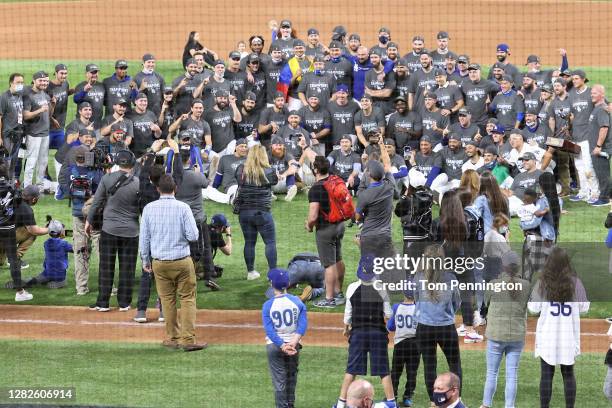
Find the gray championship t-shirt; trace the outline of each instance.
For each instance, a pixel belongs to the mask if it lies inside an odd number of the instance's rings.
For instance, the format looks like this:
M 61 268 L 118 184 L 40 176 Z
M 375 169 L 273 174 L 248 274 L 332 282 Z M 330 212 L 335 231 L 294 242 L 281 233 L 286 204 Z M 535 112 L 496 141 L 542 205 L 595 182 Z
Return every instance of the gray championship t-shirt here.
M 122 80 L 120 80 L 114 75 L 104 79 L 103 84 L 105 88 L 105 111 L 106 115 L 111 115 L 113 112 L 113 105 L 120 99 L 130 100 L 131 89 L 130 88 L 131 79 L 128 75 Z M 128 104 L 127 112 L 131 111 L 131 105 Z
M 60 130 L 64 128 L 66 120 L 67 110 L 68 97 L 69 83 L 66 81 L 59 85 L 55 85 L 51 80 L 46 91 L 50 98 L 56 97 L 56 102 L 53 114 L 53 118 L 59 122 L 60 126 Z
M 396 151 L 401 152 L 405 146 L 409 146 L 412 149 L 418 149 L 420 136 L 416 137 L 411 137 L 409 132 L 415 132 L 418 134 L 422 132 L 422 120 L 418 113 L 414 111 L 411 111 L 401 116 L 398 112 L 393 113 L 389 118 L 386 130 L 385 135 L 395 140 L 396 144 Z
M 165 86 L 165 80 L 163 76 L 156 72 L 150 74 L 146 74 L 141 71 L 134 76 L 134 81 L 139 89 L 143 82 L 146 82 L 147 86 L 142 92 L 147 96 L 148 104 L 147 109 L 153 112 L 157 117 L 160 113 L 163 100 L 163 90 Z
M 361 168 L 361 160 L 359 155 L 351 150 L 349 153 L 345 153 L 340 149 L 336 149 L 329 154 L 328 159 L 331 162 L 330 173 L 341 177 L 345 182 L 356 167 Z
M 590 131 L 589 143 L 591 148 L 595 148 L 599 137 L 599 132 L 601 128 L 607 128 L 607 136 L 602 146 L 602 151 L 611 154 L 612 152 L 612 134 L 610 130 L 611 122 L 610 114 L 605 109 L 606 103 L 595 106 L 593 109 L 589 119 Z
M 336 85 L 346 85 L 349 91 L 349 95 L 353 94 L 352 93 L 352 86 L 353 66 L 353 62 L 344 57 L 340 57 L 339 61 L 335 62 L 332 60 L 327 61 L 325 65 L 325 72 L 332 75 L 336 81 Z
M 395 186 L 394 178 L 391 173 L 386 173 L 380 184 L 377 185 L 372 183 L 365 189 L 361 191 L 358 197 L 357 209 L 363 216 L 363 224 L 361 232 L 361 237 L 376 236 L 391 236 L 391 222 L 393 211 L 393 198 Z
M 381 90 L 391 90 L 395 89 L 396 83 L 395 78 L 395 74 L 392 72 L 385 74 L 383 69 L 382 75 L 384 73 L 382 80 L 379 78 L 379 74 L 374 69 L 370 69 L 366 74 L 365 79 L 365 87 L 369 89 L 378 91 Z M 373 106 L 380 108 L 385 115 L 394 111 L 393 102 L 390 95 L 389 97 L 372 97 Z
M 471 113 L 473 122 L 480 125 L 484 125 L 488 118 L 487 106 L 486 104 L 488 96 L 499 91 L 499 86 L 493 82 L 486 80 L 481 80 L 477 82 L 467 81 L 463 81 L 461 88 L 465 98 L 465 105 Z
M 458 122 L 451 125 L 449 129 L 451 135 L 455 134 L 460 136 L 463 147 L 468 142 L 474 139 L 474 136 L 479 133 L 479 127 L 473 123 L 466 127 L 460 126 L 462 125 Z
M 196 141 L 196 145 L 199 146 L 203 145 L 205 135 L 211 135 L 211 129 L 207 121 L 202 118 L 199 120 L 195 120 L 190 116 L 189 118 L 181 122 L 179 132 L 187 131 Z
M 524 193 L 527 188 L 534 187 L 537 183 L 542 171 L 538 169 L 532 172 L 523 172 L 518 174 L 514 177 L 513 182 L 510 188 L 515 196 L 522 200 L 524 195 Z
M 175 98 L 175 109 L 177 116 L 185 113 L 189 113 L 191 108 L 191 103 L 193 100 L 193 92 L 198 86 L 201 82 L 201 78 L 196 75 L 196 76 L 189 78 L 185 86 L 181 88 L 176 97 Z M 186 77 L 185 73 L 174 79 L 172 83 L 172 88 L 176 89 L 181 81 Z
M 18 125 L 23 124 L 23 101 L 21 93 L 13 94 L 8 90 L 0 95 L 0 116 L 2 120 L 2 127 L 1 129 L 3 138 L 7 136 L 9 132 L 16 128 Z
M 572 89 L 569 94 L 569 99 L 571 107 L 571 113 L 573 114 L 572 129 L 572 134 L 574 141 L 578 143 L 589 140 L 589 130 L 590 132 L 589 120 L 593 107 L 591 96 L 591 88 L 587 88 L 583 91 L 578 93 L 576 89 Z
M 409 91 L 410 94 L 414 94 L 414 102 L 413 109 L 421 114 L 424 109 L 425 111 L 424 102 L 424 93 L 431 91 L 435 87 L 436 83 L 433 69 L 426 73 L 423 69 L 419 69 L 410 76 Z
M 386 124 L 385 117 L 381 109 L 377 107 L 373 107 L 370 115 L 366 115 L 363 110 L 358 111 L 354 116 L 354 120 L 355 126 L 361 126 L 363 135 L 367 138 L 367 134 L 371 131 L 375 130 L 379 130 L 379 128 L 385 128 Z
M 331 117 L 332 128 L 331 141 L 333 145 L 339 144 L 340 138 L 346 134 L 355 135 L 355 127 L 354 118 L 356 113 L 360 111 L 359 105 L 354 101 L 351 98 L 346 105 L 341 106 L 335 101 L 330 102 L 327 107 Z
M 99 82 L 95 82 L 92 86 L 84 95 L 82 99 L 79 103 L 88 102 L 92 108 L 92 116 L 91 120 L 95 123 L 96 127 L 100 127 L 104 112 L 105 94 L 106 93 L 104 85 Z M 81 82 L 76 87 L 74 97 L 81 96 L 82 93 L 87 82 Z M 78 111 L 76 116 L 78 119 Z
M 227 107 L 221 111 L 214 109 L 208 110 L 205 114 L 205 120 L 210 124 L 212 140 L 212 147 L 214 151 L 218 153 L 225 149 L 230 142 L 234 139 L 234 134 L 233 111 L 230 107 Z
M 227 191 L 227 188 L 238 183 L 235 175 L 237 168 L 241 165 L 245 163 L 247 157 L 238 157 L 234 154 L 222 156 L 217 169 L 218 174 L 222 175 L 222 181 L 219 187 L 220 191 Z
M 419 150 L 415 156 L 415 160 L 416 164 L 414 167 L 426 177 L 428 177 L 433 168 L 436 167 L 442 169 L 443 165 L 441 156 L 437 153 L 432 152 L 427 155 L 423 155 Z
M 468 157 L 464 150 L 460 147 L 457 150 L 453 151 L 450 147 L 446 146 L 439 153 L 442 160 L 442 171 L 447 174 L 449 180 L 460 180 L 462 175 L 462 166 L 468 159 Z
M 33 137 L 44 137 L 49 135 L 50 122 L 49 109 L 46 112 L 42 112 L 34 118 L 25 121 L 26 129 L 26 134 Z M 34 92 L 31 87 L 26 87 L 24 91 L 23 104 L 23 110 L 26 111 L 33 112 L 44 106 L 50 106 L 50 98 L 45 91 Z
M 325 73 L 321 75 L 317 75 L 313 72 L 306 72 L 298 87 L 298 92 L 304 93 L 305 97 L 307 98 L 312 95 L 318 96 L 319 100 L 319 105 L 324 109 L 328 104 L 332 94 L 335 90 L 336 84 L 335 78 L 330 74 Z
M 177 187 L 175 198 L 189 205 L 195 220 L 199 223 L 203 222 L 205 218 L 205 213 L 203 207 L 202 190 L 208 186 L 208 179 L 199 171 L 195 171 L 192 169 L 184 169 L 182 182 Z
M 430 136 L 433 148 L 442 141 L 443 135 L 441 130 L 434 130 L 434 125 L 437 126 L 436 129 L 445 129 L 449 124 L 449 117 L 441 114 L 439 109 L 434 111 L 423 110 L 422 115 L 422 124 L 423 136 Z
M 514 128 L 517 118 L 517 114 L 525 111 L 523 100 L 515 91 L 511 91 L 506 94 L 500 93 L 493 98 L 492 105 L 496 107 L 496 111 L 495 115 L 501 125 L 503 125 L 506 130 Z
M 157 117 L 152 111 L 148 110 L 143 113 L 138 113 L 134 110 L 129 116 L 129 118 L 133 124 L 133 129 L 134 137 L 130 147 L 136 156 L 137 157 L 141 156 L 152 144 L 155 139 L 154 133 L 151 129 L 151 125 L 157 124 Z

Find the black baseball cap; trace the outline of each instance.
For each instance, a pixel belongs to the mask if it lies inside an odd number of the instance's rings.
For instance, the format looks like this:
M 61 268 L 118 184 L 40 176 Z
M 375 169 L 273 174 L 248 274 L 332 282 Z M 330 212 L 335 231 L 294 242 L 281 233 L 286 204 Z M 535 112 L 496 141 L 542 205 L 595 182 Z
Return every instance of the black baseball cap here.
M 99 72 L 100 69 L 99 68 L 96 64 L 87 64 L 85 68 L 85 71 L 88 73 L 95 72 Z
M 153 54 L 149 53 L 145 53 L 142 58 L 143 62 L 145 62 L 150 60 L 154 60 L 156 59 Z
M 128 68 L 128 64 L 126 60 L 120 59 L 115 62 L 115 68 Z
M 468 55 L 463 54 L 458 56 L 457 61 L 459 63 L 469 63 L 470 59 Z
M 219 60 L 214 61 L 213 63 L 213 67 L 218 66 L 216 65 L 221 65 L 225 66 L 225 65 L 224 61 L 223 61 L 219 59 Z
M 520 161 L 536 160 L 536 156 L 531 152 L 524 152 L 519 158 Z
M 541 87 L 541 91 L 544 92 L 551 93 L 551 94 L 553 93 L 553 89 L 552 85 L 547 83 L 548 84 L 543 84 Z
M 362 41 L 361 40 L 360 35 L 356 33 L 354 33 L 349 36 L 349 41 L 352 40 Z
M 352 144 L 352 139 L 350 135 L 349 134 L 345 134 L 341 136 L 340 141 L 345 140 L 347 140 L 351 142 Z
M 85 101 L 86 102 L 83 102 L 78 105 L 78 109 L 79 111 L 83 109 L 84 108 L 92 108 L 92 107 L 90 103 Z
M 399 58 L 396 63 L 396 67 L 400 66 L 407 67 L 409 65 L 407 60 L 403 58 Z
M 385 27 L 381 27 L 379 30 L 379 33 L 384 33 L 382 32 L 389 34 L 391 34 L 391 32 L 389 28 Z
M 283 138 L 277 135 L 276 135 L 271 138 L 271 144 L 279 144 L 284 145 L 284 142 Z
M 576 75 L 585 80 L 585 82 L 588 82 L 588 77 L 587 79 L 586 73 L 584 70 L 578 69 L 573 71 L 572 72 L 572 76 L 575 75 Z
M 229 54 L 229 58 L 232 59 L 240 59 L 241 56 L 240 52 L 236 51 L 231 51 Z
M 461 138 L 459 134 L 455 132 L 454 132 L 449 135 L 449 140 L 461 141 Z
M 395 42 L 389 42 L 387 45 L 387 49 L 391 48 L 395 48 L 397 49 L 399 48 L 397 43 Z
M 406 100 L 405 96 L 401 95 L 398 95 L 398 96 L 394 98 L 394 103 L 401 102 L 406 102 Z
M 429 92 L 425 95 L 424 99 L 430 99 L 437 100 L 438 98 L 438 96 L 433 92 Z
M 46 78 L 49 76 L 46 72 L 41 70 L 33 74 L 33 80 L 41 79 Z
M 344 36 L 348 33 L 347 32 L 344 26 L 340 25 L 335 27 L 334 26 L 333 33 L 338 34 L 342 36 Z
M 503 75 L 501 81 L 506 81 L 512 83 L 513 83 L 513 78 L 509 75 Z
M 315 28 L 310 28 L 309 30 L 308 28 L 307 35 L 316 35 L 314 34 L 318 35 L 319 33 L 319 31 Z
M 342 47 L 342 43 L 340 41 L 334 40 L 333 42 L 332 40 L 329 46 L 330 49 L 334 48 L 341 49 Z
M 468 71 L 473 70 L 480 70 L 481 68 L 479 64 L 473 63 L 468 66 Z
M 186 62 L 185 66 L 193 65 L 197 65 L 197 63 L 195 59 L 193 58 L 189 58 Z
M 416 35 L 412 38 L 412 42 L 419 41 L 424 42 L 425 40 L 423 36 L 421 35 Z
M 243 144 L 246 145 L 248 144 L 246 138 L 240 138 L 236 139 L 236 146 L 243 145 Z
M 270 48 L 270 52 L 277 51 L 281 51 L 280 45 L 272 43 L 274 44 L 271 44 Z
M 260 61 L 259 55 L 255 53 L 252 53 L 248 55 L 247 60 L 248 63 L 255 63 L 255 62 L 259 63 Z
M 256 102 L 257 98 L 256 94 L 254 92 L 250 91 L 249 91 L 247 92 L 246 92 L 244 100 L 248 100 Z
M 122 98 L 118 98 L 113 105 L 122 105 L 129 106 L 129 102 L 126 99 Z
M 280 26 L 282 28 L 291 28 L 292 26 L 292 24 L 290 20 L 286 19 L 281 21 Z
M 535 81 L 536 80 L 536 76 L 535 73 L 531 72 L 528 72 L 524 77 L 531 79 Z
M 385 138 L 384 141 L 384 145 L 387 145 L 396 146 L 396 145 L 395 141 L 391 138 Z
M 526 65 L 530 63 L 533 63 L 540 62 L 540 58 L 536 55 L 529 55 L 527 58 L 527 60 Z
M 465 107 L 463 107 L 459 109 L 458 114 L 460 116 L 466 116 L 470 114 L 470 110 Z
M 230 93 L 227 89 L 220 89 L 214 94 L 215 98 L 218 97 L 229 97 Z
M 163 90 L 164 95 L 165 94 L 169 94 L 173 93 L 173 88 L 169 86 L 165 86 Z
M 274 99 L 281 98 L 285 99 L 285 95 L 284 93 L 280 91 L 276 91 L 274 94 Z
M 448 73 L 443 69 L 438 67 L 434 69 L 434 76 L 448 76 Z
M 94 131 L 90 129 L 86 128 L 82 128 L 84 129 L 80 129 L 78 134 L 79 136 L 83 136 L 88 135 L 94 137 L 96 136 Z
M 305 42 L 300 39 L 296 39 L 293 44 L 293 46 L 294 48 L 299 46 L 304 47 L 305 47 Z
M 55 66 L 55 71 L 56 73 L 63 70 L 68 70 L 67 66 L 65 64 L 61 63 Z
M 439 31 L 436 37 L 438 39 L 450 39 L 449 34 L 445 31 Z
M 139 92 L 134 100 L 136 101 L 142 99 L 147 99 L 147 95 L 145 93 L 141 92 Z

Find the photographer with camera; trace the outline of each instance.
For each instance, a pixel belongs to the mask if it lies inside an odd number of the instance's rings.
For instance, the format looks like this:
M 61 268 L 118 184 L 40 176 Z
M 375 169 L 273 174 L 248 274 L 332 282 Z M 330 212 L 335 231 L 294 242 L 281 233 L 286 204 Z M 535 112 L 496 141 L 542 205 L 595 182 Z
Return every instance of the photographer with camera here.
M 95 193 L 104 174 L 103 170 L 95 165 L 94 153 L 90 149 L 94 139 L 93 131 L 83 128 L 79 133 L 80 146 L 74 147 L 69 152 L 74 158 L 74 162 L 70 164 L 66 163 L 62 166 L 59 179 L 60 187 L 56 195 L 56 199 L 70 198 L 72 210 L 74 236 L 73 241 L 75 250 L 74 254 L 75 260 L 75 278 L 77 295 L 81 296 L 89 293 L 88 283 L 89 277 L 89 259 L 94 247 L 99 253 L 99 231 L 94 231 L 89 237 L 85 232 L 85 215 L 83 209 L 84 205 Z
M 0 248 L 5 251 L 7 257 L 10 264 L 10 269 L 12 281 L 12 287 L 16 289 L 15 301 L 18 302 L 31 300 L 34 297 L 23 288 L 23 283 L 21 279 L 21 269 L 20 261 L 17 255 L 16 230 L 15 221 L 15 209 L 19 204 L 20 198 L 19 193 L 15 187 L 13 181 L 9 179 L 9 172 L 6 163 L 0 163 Z
M 127 150 L 126 133 L 124 129 L 116 124 L 111 126 L 111 131 L 110 135 L 103 138 L 95 144 L 108 158 L 110 167 L 118 151 Z
M 139 216 L 139 179 L 133 175 L 133 170 L 136 164 L 135 156 L 128 150 L 121 150 L 116 153 L 114 162 L 120 169 L 105 175 L 102 179 L 94 197 L 85 225 L 85 233 L 90 237 L 94 228 L 100 229 L 99 222 L 101 218 L 99 281 L 99 290 L 96 303 L 89 308 L 101 312 L 110 312 L 109 302 L 115 273 L 115 257 L 119 257 L 119 270 L 118 299 L 120 311 L 129 311 L 132 298 L 132 291 L 138 252 Z
M 24 135 L 23 112 L 23 103 L 22 94 L 24 86 L 24 78 L 22 74 L 16 73 L 10 74 L 9 85 L 9 89 L 0 95 L 0 149 L 4 148 L 6 150 L 4 159 L 7 163 L 8 178 L 12 180 L 14 176 L 18 153 Z

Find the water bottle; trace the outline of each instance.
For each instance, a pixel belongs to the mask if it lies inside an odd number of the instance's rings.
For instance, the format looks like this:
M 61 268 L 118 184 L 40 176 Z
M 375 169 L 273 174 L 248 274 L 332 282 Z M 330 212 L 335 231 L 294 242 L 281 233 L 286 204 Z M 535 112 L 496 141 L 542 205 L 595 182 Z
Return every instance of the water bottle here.
M 599 156 L 605 158 L 605 159 L 609 159 L 609 157 L 610 157 L 608 153 L 606 152 L 601 151 L 599 154 Z

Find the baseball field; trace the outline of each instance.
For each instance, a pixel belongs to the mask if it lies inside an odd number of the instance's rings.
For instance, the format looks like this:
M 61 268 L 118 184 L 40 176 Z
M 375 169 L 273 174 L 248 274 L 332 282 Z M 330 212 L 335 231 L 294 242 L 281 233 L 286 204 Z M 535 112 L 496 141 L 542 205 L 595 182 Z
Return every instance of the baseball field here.
M 332 2 L 319 0 L 291 4 L 268 1 L 230 4 L 208 1 L 129 1 L 110 0 L 74 1 L 0 1 L 0 82 L 6 85 L 10 72 L 22 72 L 27 79 L 40 69 L 50 72 L 59 61 L 68 65 L 71 86 L 83 80 L 85 63 L 94 62 L 101 67 L 101 77 L 112 75 L 114 59 L 127 58 L 132 75 L 139 71 L 141 54 L 152 51 L 158 59 L 157 70 L 169 81 L 183 74 L 180 59 L 189 30 L 200 31 L 204 44 L 224 58 L 237 42 L 257 33 L 269 39 L 268 20 L 290 18 L 302 37 L 310 26 L 317 26 L 326 42 L 334 25 L 342 24 L 351 32 L 360 32 L 363 44 L 375 44 L 378 27 L 389 26 L 402 54 L 408 51 L 410 38 L 417 33 L 426 36 L 426 47 L 434 46 L 436 31 L 445 30 L 451 35 L 450 50 L 469 53 L 471 59 L 485 66 L 495 62 L 495 44 L 505 42 L 512 46 L 511 61 L 520 67 L 530 53 L 539 55 L 544 65 L 553 67 L 560 62 L 558 48 L 567 48 L 570 68 L 584 67 L 592 84 L 601 83 L 612 90 L 612 43 L 607 39 L 612 18 L 612 3 L 593 1 L 478 1 L 441 4 L 436 2 L 391 0 L 383 3 L 360 0 Z M 13 406 L 20 402 L 7 399 L 7 388 L 41 387 L 46 388 L 73 387 L 75 399 L 48 403 L 61 405 L 131 407 L 209 407 L 226 406 L 263 408 L 273 406 L 273 391 L 268 371 L 260 311 L 267 283 L 264 279 L 247 282 L 242 252 L 244 241 L 237 222 L 229 207 L 206 201 L 206 214 L 226 213 L 234 231 L 234 253 L 230 258 L 219 254 L 217 260 L 225 269 L 219 293 L 198 287 L 197 337 L 211 345 L 204 352 L 186 353 L 164 349 L 159 344 L 164 335 L 164 323 L 158 323 L 152 294 L 147 325 L 132 322 L 133 312 L 89 313 L 87 306 L 95 302 L 97 283 L 97 253 L 93 257 L 89 296 L 75 296 L 73 266 L 71 258 L 66 289 L 33 289 L 34 300 L 26 306 L 13 304 L 14 292 L 0 289 L 0 405 Z M 577 406 L 586 408 L 607 406 L 601 390 L 605 373 L 604 354 L 608 346 L 604 318 L 612 315 L 612 290 L 603 223 L 609 208 L 595 208 L 582 203 L 566 203 L 561 221 L 560 243 L 568 248 L 582 278 L 588 275 L 587 290 L 595 295 L 589 313 L 582 321 L 582 355 L 576 360 Z M 347 346 L 342 334 L 342 307 L 323 313 L 309 306 L 309 327 L 301 356 L 296 408 L 329 408 L 337 398 L 347 358 Z M 303 193 L 290 204 L 279 199 L 272 207 L 276 223 L 279 265 L 286 265 L 296 252 L 316 250 L 314 237 L 302 228 L 308 205 Z M 469 407 L 480 406 L 486 370 L 484 344 L 461 345 L 464 377 L 463 399 Z M 540 363 L 533 355 L 535 319 L 530 317 L 526 349 L 522 357 L 516 407 L 537 407 Z M 33 209 L 40 225 L 48 213 L 68 225 L 72 224 L 68 204 L 46 195 Z M 359 252 L 352 240 L 355 231 L 348 229 L 343 243 L 347 272 L 346 285 L 354 280 Z M 42 236 L 25 255 L 30 267 L 22 272 L 25 277 L 38 275 L 43 259 Z M 429 406 L 421 371 L 414 402 L 416 407 Z M 551 407 L 563 407 L 562 380 L 557 374 Z M 511 223 L 511 240 L 519 249 L 523 238 L 517 222 Z M 264 275 L 266 265 L 262 245 L 257 246 L 256 268 Z M 500 378 L 494 406 L 503 406 L 503 382 Z M 394 220 L 394 242 L 401 243 L 400 223 Z M 10 279 L 7 267 L 0 267 L 0 283 Z M 383 395 L 379 379 L 369 378 L 376 386 L 377 400 Z M 75 106 L 70 101 L 68 117 L 74 116 Z M 438 371 L 447 370 L 442 357 Z

